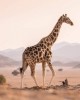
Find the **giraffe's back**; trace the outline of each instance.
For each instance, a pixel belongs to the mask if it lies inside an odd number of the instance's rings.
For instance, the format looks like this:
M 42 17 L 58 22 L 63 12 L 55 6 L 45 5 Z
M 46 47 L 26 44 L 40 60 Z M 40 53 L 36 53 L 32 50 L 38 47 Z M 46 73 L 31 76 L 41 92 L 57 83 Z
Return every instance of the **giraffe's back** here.
M 37 63 L 41 63 L 41 62 L 46 60 L 50 58 L 51 58 L 51 54 L 52 54 L 50 50 L 47 48 L 46 47 L 44 44 L 40 44 L 39 42 L 39 44 L 29 47 L 27 47 L 23 53 L 25 58 L 29 64 L 31 62 Z

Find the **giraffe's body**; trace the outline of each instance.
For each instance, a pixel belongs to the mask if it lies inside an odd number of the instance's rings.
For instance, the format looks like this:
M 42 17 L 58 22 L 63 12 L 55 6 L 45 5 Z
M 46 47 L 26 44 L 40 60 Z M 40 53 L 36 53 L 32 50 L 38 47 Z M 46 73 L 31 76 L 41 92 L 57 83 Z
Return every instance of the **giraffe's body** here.
M 47 63 L 49 67 L 52 72 L 52 77 L 50 82 L 50 84 L 54 75 L 54 71 L 51 63 L 51 59 L 52 55 L 51 48 L 53 44 L 56 40 L 58 36 L 58 34 L 60 30 L 61 26 L 63 22 L 67 23 L 71 25 L 73 25 L 72 21 L 65 15 L 64 15 L 60 17 L 54 28 L 51 33 L 47 36 L 41 39 L 38 44 L 35 45 L 30 47 L 27 47 L 23 53 L 23 60 L 22 58 L 23 61 L 22 68 L 20 68 L 20 72 L 22 77 L 23 77 L 24 72 L 29 65 L 31 70 L 31 75 L 33 78 L 37 86 L 37 84 L 35 76 L 35 67 L 36 63 L 42 63 L 43 77 L 43 87 L 44 85 L 44 81 L 45 71 L 46 63 Z
M 45 61 L 51 57 L 51 53 L 52 54 L 50 49 L 52 48 L 48 47 L 47 46 L 43 41 L 42 39 L 39 43 L 33 46 L 29 47 L 27 47 L 23 53 L 24 57 L 25 55 L 25 60 L 26 58 L 29 65 L 31 62 L 32 62 L 36 63 L 40 63 L 44 61 Z M 29 60 L 30 58 L 30 62 Z M 31 61 L 31 60 L 32 60 L 33 61 Z

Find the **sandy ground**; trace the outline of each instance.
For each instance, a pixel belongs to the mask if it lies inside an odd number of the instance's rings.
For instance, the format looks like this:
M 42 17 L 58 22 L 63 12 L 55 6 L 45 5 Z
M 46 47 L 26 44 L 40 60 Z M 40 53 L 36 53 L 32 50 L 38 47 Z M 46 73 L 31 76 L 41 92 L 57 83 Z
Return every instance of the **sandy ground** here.
M 2 74 L 6 77 L 7 81 L 7 84 L 2 86 L 1 84 L 0 87 L 0 100 L 80 100 L 80 69 L 73 69 L 69 67 L 66 67 L 62 70 L 64 71 L 57 71 L 57 68 L 55 68 L 55 74 L 54 78 L 50 87 L 47 87 L 51 77 L 51 71 L 46 71 L 45 82 L 45 84 L 46 88 L 44 89 L 41 88 L 42 84 L 42 72 L 40 68 L 40 70 L 36 69 L 36 77 L 38 84 L 41 87 L 36 87 L 32 78 L 30 75 L 30 70 L 28 69 L 25 74 L 24 77 L 23 83 L 23 87 L 21 90 L 20 87 L 21 80 L 20 79 L 20 75 L 16 76 L 13 76 L 11 73 L 12 71 L 16 69 L 17 68 L 0 68 L 0 74 Z M 62 82 L 60 81 L 64 81 L 67 78 L 69 82 L 69 86 L 68 87 L 64 87 L 62 86 Z

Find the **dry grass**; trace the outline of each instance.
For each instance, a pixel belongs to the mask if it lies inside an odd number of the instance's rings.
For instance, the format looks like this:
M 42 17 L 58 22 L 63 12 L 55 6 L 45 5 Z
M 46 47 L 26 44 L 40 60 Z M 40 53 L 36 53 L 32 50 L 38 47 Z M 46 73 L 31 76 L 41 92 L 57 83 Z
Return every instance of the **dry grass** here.
M 35 87 L 35 86 L 34 82 L 30 76 L 30 75 L 29 71 L 26 72 L 24 78 L 23 89 L 20 89 L 20 78 L 19 74 L 18 76 L 14 76 L 10 73 L 14 70 L 12 69 L 0 69 L 0 74 L 2 74 L 6 77 L 7 81 L 7 84 L 3 85 L 0 85 L 0 100 L 80 100 L 80 71 L 78 70 L 73 70 L 73 71 L 69 69 L 70 70 L 65 70 L 61 72 L 57 71 L 51 86 L 44 89 L 40 87 Z M 42 85 L 42 78 L 41 71 L 36 71 L 37 79 L 39 85 Z M 68 87 L 64 87 L 62 86 L 60 81 L 62 81 L 66 78 L 68 78 L 69 82 L 69 86 Z M 46 87 L 50 79 L 51 74 L 49 70 L 46 74 L 46 76 L 47 76 L 45 81 Z
M 0 100 L 6 100 L 4 99 L 9 100 L 54 100 L 52 99 L 57 100 L 80 100 L 80 86 L 76 85 L 78 86 L 70 86 L 66 88 L 61 86 L 55 86 L 47 87 L 44 89 L 43 89 L 40 87 L 34 87 L 28 88 L 26 87 L 22 89 L 14 88 L 12 88 L 8 85 L 4 85 L 2 86 L 1 84 L 0 89 Z

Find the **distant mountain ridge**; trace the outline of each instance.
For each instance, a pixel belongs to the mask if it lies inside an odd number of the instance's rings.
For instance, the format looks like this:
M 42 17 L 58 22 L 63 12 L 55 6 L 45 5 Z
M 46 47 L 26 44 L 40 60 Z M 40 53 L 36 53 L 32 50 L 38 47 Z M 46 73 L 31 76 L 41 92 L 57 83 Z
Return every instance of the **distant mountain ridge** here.
M 53 55 L 55 59 L 56 56 L 66 59 L 64 58 L 68 58 L 69 60 L 69 61 L 64 60 L 66 61 L 63 62 L 70 62 L 70 59 L 72 61 L 78 61 L 79 63 L 80 59 L 80 43 L 65 43 L 64 46 L 63 46 L 58 49 L 55 48 L 53 51 Z M 60 43 L 56 45 L 56 46 L 60 45 L 59 46 L 63 43 Z
M 21 47 L 17 49 L 8 49 L 1 51 L 0 52 L 1 55 L 5 56 L 17 61 L 21 61 L 22 59 L 22 54 L 25 48 L 23 47 Z
M 59 65 L 64 66 L 77 66 L 77 64 L 79 68 L 80 62 L 80 43 L 72 43 L 62 42 L 60 43 L 54 44 L 52 48 L 52 52 L 53 58 L 52 56 L 52 61 L 54 64 L 55 65 L 61 66 Z M 1 51 L 0 52 L 1 55 L 8 57 L 12 59 L 17 62 L 21 62 L 22 60 L 22 54 L 25 48 L 23 47 L 16 49 L 9 49 Z
M 12 59 L 8 57 L 6 57 L 2 55 L 0 55 L 0 67 L 10 67 L 19 66 L 21 62 L 15 61 Z

